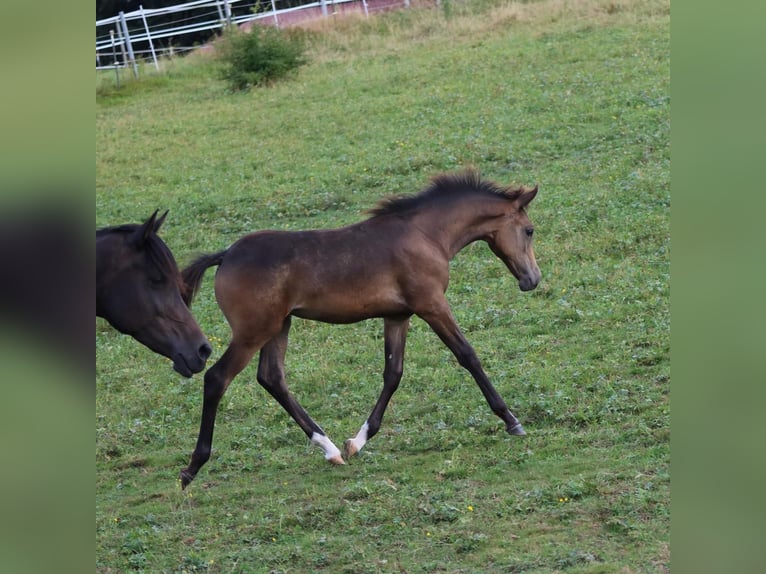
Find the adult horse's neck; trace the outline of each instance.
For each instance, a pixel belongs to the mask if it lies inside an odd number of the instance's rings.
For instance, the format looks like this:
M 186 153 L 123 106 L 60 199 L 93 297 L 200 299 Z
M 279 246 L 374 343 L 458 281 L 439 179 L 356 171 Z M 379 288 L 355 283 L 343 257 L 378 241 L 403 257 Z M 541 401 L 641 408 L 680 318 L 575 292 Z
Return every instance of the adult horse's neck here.
M 451 259 L 461 250 L 474 241 L 487 238 L 498 228 L 501 216 L 506 212 L 508 200 L 503 197 L 468 193 L 463 196 L 449 198 L 448 201 L 436 203 L 419 210 L 412 218 L 412 223 L 434 242 L 440 245 L 447 258 Z

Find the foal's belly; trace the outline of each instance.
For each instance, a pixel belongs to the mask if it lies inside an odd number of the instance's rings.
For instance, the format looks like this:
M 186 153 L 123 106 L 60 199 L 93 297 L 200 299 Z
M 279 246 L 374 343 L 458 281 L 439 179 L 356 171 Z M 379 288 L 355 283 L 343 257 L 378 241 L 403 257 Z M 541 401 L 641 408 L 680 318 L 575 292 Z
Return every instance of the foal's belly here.
M 290 313 L 298 317 L 330 323 L 352 323 L 375 317 L 410 315 L 411 311 L 398 293 L 377 293 L 373 294 L 363 291 L 348 291 L 341 293 L 324 293 L 296 302 Z

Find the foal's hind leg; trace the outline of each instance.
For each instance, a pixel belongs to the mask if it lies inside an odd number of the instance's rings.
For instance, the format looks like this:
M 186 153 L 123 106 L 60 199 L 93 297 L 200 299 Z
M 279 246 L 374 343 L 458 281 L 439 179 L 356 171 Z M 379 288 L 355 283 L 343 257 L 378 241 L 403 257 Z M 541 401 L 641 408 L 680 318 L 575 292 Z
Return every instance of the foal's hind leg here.
M 204 374 L 204 398 L 199 436 L 188 467 L 179 472 L 183 489 L 194 479 L 200 468 L 210 459 L 214 427 L 217 410 L 220 401 L 233 378 L 245 368 L 259 348 L 259 344 L 244 344 L 233 340 L 221 358 Z
M 257 377 L 258 383 L 269 392 L 298 424 L 308 437 L 324 451 L 326 459 L 334 464 L 345 464 L 339 450 L 326 435 L 320 426 L 316 424 L 288 390 L 286 383 L 284 369 L 284 360 L 286 351 L 291 320 L 289 316 L 285 319 L 281 332 L 261 348 Z
M 409 317 L 402 319 L 384 319 L 384 336 L 385 364 L 383 376 L 384 384 L 381 394 L 370 415 L 355 437 L 347 440 L 344 445 L 344 453 L 348 459 L 359 452 L 366 442 L 378 432 L 382 421 L 383 415 L 392 396 L 397 389 L 402 376 L 405 344 L 409 325 Z

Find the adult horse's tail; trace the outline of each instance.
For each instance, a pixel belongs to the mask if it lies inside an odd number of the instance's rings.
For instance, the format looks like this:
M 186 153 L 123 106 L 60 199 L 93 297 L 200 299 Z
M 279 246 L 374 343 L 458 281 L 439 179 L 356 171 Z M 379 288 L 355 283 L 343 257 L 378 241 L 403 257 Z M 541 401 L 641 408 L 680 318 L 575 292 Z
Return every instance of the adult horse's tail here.
M 191 307 L 192 301 L 199 289 L 201 282 L 206 270 L 210 267 L 220 265 L 228 249 L 219 252 L 200 256 L 182 271 L 182 277 L 184 282 L 185 288 L 183 292 L 183 298 L 188 307 Z

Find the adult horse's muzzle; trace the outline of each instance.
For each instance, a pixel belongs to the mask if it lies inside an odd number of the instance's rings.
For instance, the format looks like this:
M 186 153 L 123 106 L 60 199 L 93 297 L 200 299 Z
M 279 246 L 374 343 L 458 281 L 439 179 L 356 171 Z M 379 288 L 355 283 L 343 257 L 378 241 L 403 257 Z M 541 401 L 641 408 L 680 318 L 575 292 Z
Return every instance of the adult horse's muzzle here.
M 205 341 L 198 349 L 194 356 L 186 356 L 182 353 L 177 353 L 172 357 L 173 363 L 173 369 L 184 377 L 189 378 L 195 373 L 202 371 L 205 367 L 207 358 L 211 355 L 212 350 L 209 344 Z

